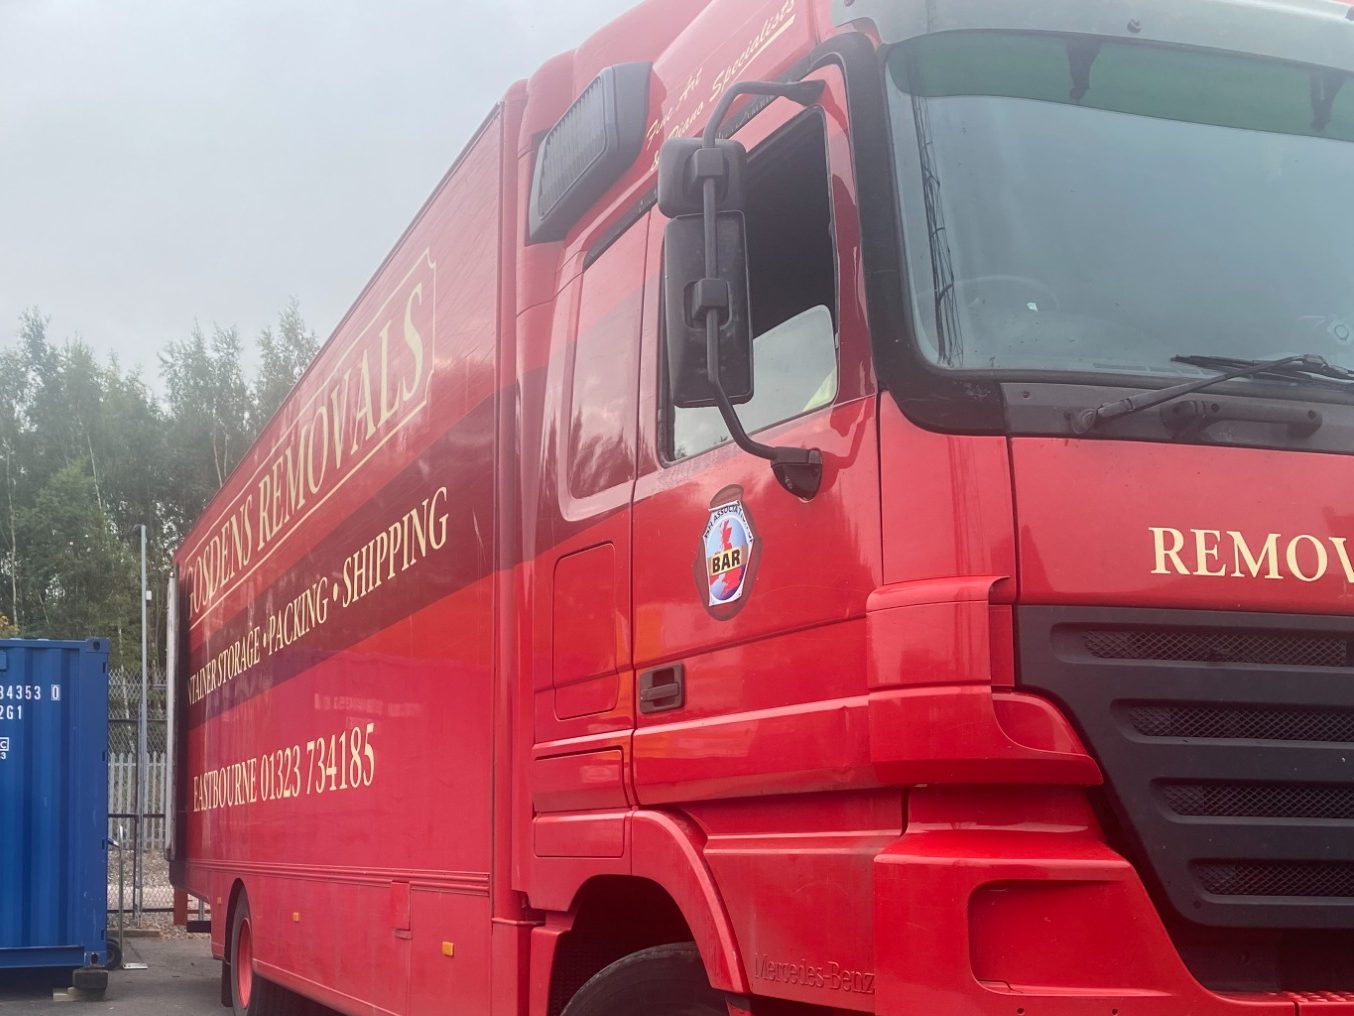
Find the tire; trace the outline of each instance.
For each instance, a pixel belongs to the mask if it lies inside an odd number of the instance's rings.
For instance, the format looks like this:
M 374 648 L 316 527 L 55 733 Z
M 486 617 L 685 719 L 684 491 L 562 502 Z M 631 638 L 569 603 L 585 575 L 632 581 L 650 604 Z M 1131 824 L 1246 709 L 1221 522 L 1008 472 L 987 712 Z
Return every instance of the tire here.
M 106 942 L 106 954 L 105 969 L 111 971 L 117 970 L 121 968 L 123 960 L 122 950 L 117 940 L 109 938 Z
M 726 1016 L 728 1011 L 723 994 L 710 987 L 699 953 L 692 942 L 654 947 L 632 954 L 611 964 L 586 982 L 564 1008 L 562 1016 Z
M 296 1016 L 306 1011 L 306 1005 L 299 997 L 258 975 L 254 970 L 253 922 L 246 894 L 242 891 L 236 905 L 232 920 L 228 945 L 228 961 L 230 1006 L 234 1016 Z

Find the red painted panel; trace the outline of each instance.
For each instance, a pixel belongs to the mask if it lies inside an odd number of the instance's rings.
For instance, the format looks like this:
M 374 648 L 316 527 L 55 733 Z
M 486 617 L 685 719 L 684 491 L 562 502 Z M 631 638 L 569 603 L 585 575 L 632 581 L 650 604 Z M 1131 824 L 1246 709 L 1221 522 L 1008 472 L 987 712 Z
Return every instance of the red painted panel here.
M 494 491 L 496 404 L 499 124 L 496 118 L 446 182 L 192 534 L 177 558 L 188 602 L 182 824 L 190 887 L 227 899 L 235 878 L 244 883 L 258 924 L 257 956 L 271 974 L 352 1011 L 368 1006 L 407 1012 L 408 948 L 391 922 L 391 885 L 471 893 L 481 906 L 456 932 L 468 948 L 487 943 L 492 807 L 495 513 Z M 347 963 L 356 927 L 370 963 Z
M 638 344 L 643 306 L 648 219 L 637 222 L 580 275 L 565 282 L 549 334 L 548 355 L 530 385 L 522 408 L 523 446 L 517 464 L 521 470 L 523 555 L 534 562 L 520 607 L 531 617 L 525 674 L 535 695 L 534 736 L 540 743 L 631 725 L 632 702 L 621 694 L 629 689 L 631 657 L 631 524 L 629 508 L 635 475 Z
M 874 857 L 903 832 L 902 795 L 898 789 L 865 793 L 838 793 L 695 805 L 691 813 L 709 833 L 704 855 L 721 885 L 748 889 L 727 895 L 731 920 L 736 928 L 754 992 L 848 1009 L 871 1011 L 874 1002 L 860 974 L 875 972 L 871 899 Z
M 993 663 L 991 595 L 1001 580 L 993 577 L 926 580 L 883 587 L 871 594 L 868 602 L 867 627 L 869 662 L 869 684 L 873 688 L 944 683 L 991 683 Z
M 1006 438 L 944 435 L 922 430 L 909 423 L 891 398 L 880 400 L 880 434 L 885 582 L 898 583 L 956 576 L 994 576 L 1014 578 L 1016 570 L 1011 483 Z
M 634 773 L 637 796 L 642 804 L 709 799 L 743 794 L 796 793 L 875 786 L 878 781 L 870 767 L 867 702 L 861 698 L 814 702 L 705 720 L 647 727 L 634 735 Z
M 624 856 L 625 836 L 625 815 L 615 815 L 599 817 L 585 815 L 555 816 L 546 815 L 536 818 L 532 823 L 536 853 L 541 857 L 591 857 L 620 858 Z
M 737 932 L 753 990 L 760 994 L 815 1004 L 869 1012 L 874 1010 L 873 984 L 876 966 L 873 946 L 871 889 L 875 856 L 897 837 L 901 830 L 717 838 L 706 844 L 705 857 L 722 885 L 740 887 L 729 899 L 730 918 Z
M 1033 603 L 1072 603 L 1333 614 L 1354 611 L 1354 515 L 1346 509 L 1348 482 L 1354 468 L 1347 456 L 1237 448 L 1084 440 L 1018 439 L 1012 449 L 1020 526 L 1021 599 Z
M 488 896 L 424 889 L 411 892 L 412 932 L 408 1012 L 444 1012 L 453 1002 L 456 1010 L 486 1014 L 490 1008 L 490 942 L 487 933 L 490 917 Z M 474 933 L 466 934 L 467 929 L 475 929 Z
M 1101 783 L 1100 770 L 1067 727 L 1061 715 L 1049 709 L 1031 716 L 1021 702 L 1006 702 L 999 710 L 989 687 L 958 685 L 879 691 L 868 697 L 870 755 L 881 782 L 909 785 L 936 783 L 1094 785 Z M 1003 717 L 1012 720 L 1013 730 L 1004 728 Z
M 555 568 L 553 628 L 554 645 L 553 664 L 556 716 L 566 718 L 604 712 L 616 708 L 619 689 L 617 646 L 623 639 L 623 619 L 618 614 L 618 581 L 615 548 L 608 543 L 560 559 Z
M 623 807 L 628 803 L 625 793 L 621 749 L 617 748 L 538 759 L 531 763 L 533 802 L 539 812 L 579 810 L 591 808 Z
M 883 957 L 876 981 L 877 1012 L 959 1012 L 993 1016 L 1010 1016 L 1020 1010 L 1043 1016 L 1080 1016 L 1089 1012 L 1177 1016 L 1181 1014 L 1294 1014 L 1292 1001 L 1264 995 L 1230 999 L 1207 991 L 1190 975 L 1175 950 L 1148 895 L 1130 865 L 1106 846 L 1084 799 L 1075 793 L 1012 789 L 1008 792 L 918 790 L 911 795 L 908 832 L 876 857 L 874 877 L 875 955 Z
M 788 495 L 773 478 L 768 464 L 728 444 L 672 464 L 661 461 L 658 357 L 661 350 L 657 302 L 646 309 L 640 409 L 641 434 L 640 473 L 635 492 L 635 657 L 637 670 L 674 660 L 688 660 L 717 647 L 746 643 L 863 615 L 866 597 L 880 583 L 878 516 L 856 507 L 879 501 L 874 386 L 869 364 L 869 339 L 855 273 L 859 262 L 859 226 L 846 132 L 845 89 L 839 70 L 830 68 L 814 74 L 829 84 L 824 97 L 840 273 L 839 353 L 841 385 L 837 404 L 766 430 L 758 438 L 769 443 L 821 448 L 825 463 L 823 489 L 807 503 Z M 716 494 L 737 488 L 761 549 L 755 576 L 737 615 L 721 620 L 712 616 L 693 576 Z M 792 687 L 782 702 L 812 697 L 814 681 L 831 683 L 816 690 L 824 698 L 838 693 L 846 677 L 782 663 L 776 680 Z M 801 111 L 793 103 L 776 101 L 738 133 L 751 151 Z M 688 701 L 698 709 L 706 695 L 722 695 L 718 687 L 707 687 L 698 670 L 688 674 Z M 651 274 L 656 276 L 662 255 L 657 228 L 650 249 Z

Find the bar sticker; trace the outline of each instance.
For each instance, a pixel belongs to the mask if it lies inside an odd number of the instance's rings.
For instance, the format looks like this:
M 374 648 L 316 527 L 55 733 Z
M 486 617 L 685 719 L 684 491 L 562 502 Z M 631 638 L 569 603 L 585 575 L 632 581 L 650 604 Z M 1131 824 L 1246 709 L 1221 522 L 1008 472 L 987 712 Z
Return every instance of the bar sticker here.
M 742 487 L 732 486 L 721 491 L 711 502 L 696 562 L 697 587 L 708 612 L 718 620 L 728 620 L 740 610 L 750 591 L 761 549 L 751 515 L 742 499 Z

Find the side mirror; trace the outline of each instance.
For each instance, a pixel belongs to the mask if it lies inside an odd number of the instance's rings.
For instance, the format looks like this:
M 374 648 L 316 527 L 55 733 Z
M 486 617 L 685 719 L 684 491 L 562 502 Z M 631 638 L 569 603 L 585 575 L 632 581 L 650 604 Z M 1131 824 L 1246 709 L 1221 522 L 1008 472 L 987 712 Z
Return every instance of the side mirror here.
M 778 481 L 790 493 L 805 500 L 816 496 L 822 481 L 822 455 L 817 449 L 771 446 L 752 439 L 740 422 L 734 405 L 752 399 L 752 338 L 745 221 L 739 208 L 746 151 L 739 143 L 718 139 L 718 132 L 734 101 L 744 95 L 788 98 L 805 106 L 814 103 L 822 93 L 822 81 L 788 83 L 740 82 L 726 90 L 699 139 L 673 139 L 660 151 L 658 197 L 660 211 L 671 218 L 665 235 L 664 286 L 666 342 L 672 403 L 679 408 L 717 406 L 733 441 L 743 450 L 768 460 Z
M 720 212 L 715 216 L 716 277 L 706 277 L 704 221 L 702 215 L 685 215 L 669 221 L 665 233 L 663 294 L 664 301 L 668 383 L 672 405 L 681 408 L 717 406 L 720 398 L 710 380 L 706 313 L 711 306 L 719 311 L 718 340 L 719 377 L 730 404 L 749 402 L 753 395 L 752 332 L 750 318 L 745 223 L 741 211 Z
M 746 149 L 740 142 L 724 139 L 718 140 L 713 148 L 706 148 L 700 138 L 673 138 L 664 143 L 660 150 L 658 172 L 657 199 L 660 212 L 667 218 L 701 214 L 704 209 L 704 181 L 708 176 L 716 181 L 716 205 L 721 210 L 741 209 L 743 204 L 743 183 L 747 159 Z

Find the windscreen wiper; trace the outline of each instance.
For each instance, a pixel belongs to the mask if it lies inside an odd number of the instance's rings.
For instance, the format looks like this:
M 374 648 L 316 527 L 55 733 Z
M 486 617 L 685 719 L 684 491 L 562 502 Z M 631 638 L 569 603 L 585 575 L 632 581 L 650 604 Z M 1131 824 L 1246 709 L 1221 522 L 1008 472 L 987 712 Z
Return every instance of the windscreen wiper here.
M 1304 376 L 1310 375 L 1342 382 L 1354 381 L 1354 371 L 1328 362 L 1323 357 L 1307 355 L 1304 359 L 1314 361 L 1300 366 L 1292 365 L 1278 368 L 1273 373 L 1277 380 L 1293 380 L 1295 373 Z M 1250 366 L 1264 366 L 1263 362 L 1257 360 L 1216 355 L 1200 354 L 1173 357 L 1174 362 L 1220 371 L 1227 371 Z
M 1085 434 L 1095 428 L 1100 421 L 1133 414 L 1233 379 L 1268 375 L 1281 380 L 1354 382 L 1354 372 L 1329 363 L 1325 358 L 1315 354 L 1300 354 L 1272 360 L 1262 361 L 1204 355 L 1183 355 L 1172 358 L 1176 362 L 1222 371 L 1217 376 L 1184 383 L 1155 391 L 1143 393 L 1083 410 L 1072 417 L 1071 425 L 1074 433 Z

